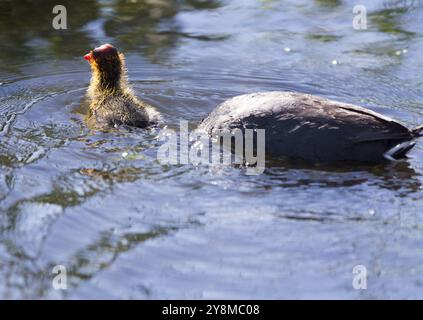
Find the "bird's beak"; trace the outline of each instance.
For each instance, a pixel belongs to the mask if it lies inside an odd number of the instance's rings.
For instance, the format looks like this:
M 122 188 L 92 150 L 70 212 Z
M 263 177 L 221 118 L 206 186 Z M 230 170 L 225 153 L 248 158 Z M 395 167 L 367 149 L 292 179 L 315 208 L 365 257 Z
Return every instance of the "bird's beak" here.
M 93 59 L 92 50 L 91 52 L 85 55 L 84 58 L 86 60 L 89 62 L 91 62 L 92 57 Z

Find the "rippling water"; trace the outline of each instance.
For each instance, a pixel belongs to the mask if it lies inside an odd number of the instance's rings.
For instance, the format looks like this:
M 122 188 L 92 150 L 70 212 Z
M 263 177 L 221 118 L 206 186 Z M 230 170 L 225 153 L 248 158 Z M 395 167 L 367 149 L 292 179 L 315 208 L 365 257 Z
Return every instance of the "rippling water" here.
M 0 298 L 278 298 L 423 298 L 423 191 L 423 152 L 421 142 L 405 162 L 383 166 L 342 168 L 302 167 L 269 161 L 264 175 L 248 177 L 240 167 L 164 166 L 156 162 L 157 131 L 135 131 L 91 132 L 83 122 L 83 98 L 91 75 L 82 55 L 103 42 L 111 42 L 126 53 L 130 79 L 137 95 L 157 107 L 169 127 L 178 127 L 180 120 L 188 120 L 193 127 L 219 103 L 232 96 L 256 91 L 291 90 L 315 94 L 362 105 L 400 120 L 410 127 L 423 123 L 423 28 L 423 3 L 419 1 L 361 1 L 368 9 L 368 31 L 356 31 L 352 27 L 354 1 L 328 0 L 280 1 L 276 0 L 176 1 L 153 0 L 137 1 L 61 1 L 68 9 L 69 30 L 55 31 L 51 27 L 53 1 L 0 1 Z M 60 292 L 52 288 L 52 268 L 62 264 L 68 269 L 68 289 Z M 362 264 L 368 269 L 368 290 L 353 290 L 353 268 Z

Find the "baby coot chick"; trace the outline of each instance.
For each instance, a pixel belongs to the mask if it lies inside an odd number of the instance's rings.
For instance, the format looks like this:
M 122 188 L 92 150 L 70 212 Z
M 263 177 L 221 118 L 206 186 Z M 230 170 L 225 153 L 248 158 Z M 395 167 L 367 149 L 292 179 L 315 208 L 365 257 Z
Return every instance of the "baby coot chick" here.
M 137 98 L 133 93 L 128 84 L 125 66 L 125 59 L 123 54 L 118 52 L 116 48 L 109 44 L 104 44 L 84 56 L 84 59 L 90 63 L 92 72 L 91 82 L 87 93 L 90 100 L 89 111 L 87 117 L 88 125 L 93 128 L 100 128 L 115 127 L 121 125 L 125 125 L 144 128 L 157 122 L 159 115 L 157 111 L 151 106 Z
M 199 125 L 199 129 L 210 133 L 225 129 L 265 129 L 265 149 L 267 154 L 277 157 L 284 157 L 300 159 L 310 162 L 331 164 L 339 162 L 356 162 L 379 163 L 386 159 L 393 160 L 404 158 L 408 152 L 414 147 L 417 138 L 422 136 L 423 125 L 411 130 L 394 120 L 362 107 L 335 101 L 307 94 L 288 92 L 265 92 L 238 96 L 228 100 L 220 105 Z

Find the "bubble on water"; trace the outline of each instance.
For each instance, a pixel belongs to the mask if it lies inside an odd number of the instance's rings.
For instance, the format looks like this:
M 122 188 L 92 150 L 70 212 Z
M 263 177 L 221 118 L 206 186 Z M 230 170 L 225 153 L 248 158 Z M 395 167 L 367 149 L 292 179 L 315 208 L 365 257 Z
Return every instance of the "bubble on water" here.
M 129 157 L 127 156 L 129 155 L 128 152 L 123 152 L 122 155 L 123 158 Z
M 337 65 L 340 63 L 336 60 L 333 60 L 331 61 L 332 65 Z
M 402 53 L 402 51 L 400 50 L 398 50 L 394 53 L 398 56 L 400 56 Z
M 373 216 L 374 214 L 375 216 L 375 212 L 376 213 L 374 209 L 370 209 L 368 213 Z
M 285 46 L 284 51 L 288 53 L 291 52 L 291 48 L 287 47 L 286 48 Z
M 405 54 L 408 53 L 408 49 L 403 49 L 402 52 L 403 53 Z

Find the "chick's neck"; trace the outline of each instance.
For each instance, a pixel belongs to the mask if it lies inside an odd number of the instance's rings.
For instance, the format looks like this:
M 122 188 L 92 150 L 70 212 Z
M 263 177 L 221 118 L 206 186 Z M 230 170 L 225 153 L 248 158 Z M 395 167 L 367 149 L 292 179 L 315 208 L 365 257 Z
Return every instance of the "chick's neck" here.
M 120 61 L 115 61 L 110 63 L 103 62 L 97 63 L 92 63 L 92 77 L 90 86 L 89 91 L 90 96 L 94 99 L 99 97 L 108 95 L 117 94 L 124 91 L 125 83 L 125 73 L 123 65 Z

